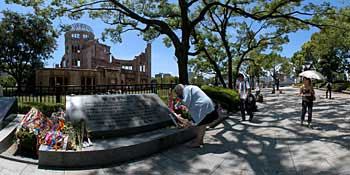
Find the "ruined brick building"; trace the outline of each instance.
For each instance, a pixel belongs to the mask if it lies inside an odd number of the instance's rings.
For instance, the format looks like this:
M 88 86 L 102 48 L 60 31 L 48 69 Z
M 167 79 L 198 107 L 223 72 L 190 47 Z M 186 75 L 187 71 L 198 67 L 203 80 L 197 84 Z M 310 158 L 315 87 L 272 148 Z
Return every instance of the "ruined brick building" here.
M 123 60 L 117 59 L 111 55 L 110 46 L 102 44 L 96 39 L 90 26 L 78 23 L 72 25 L 70 30 L 65 33 L 65 53 L 59 65 L 57 64 L 55 68 L 47 68 L 41 69 L 36 71 L 36 84 L 44 86 L 65 85 L 80 85 L 80 86 L 124 84 L 143 84 L 150 83 L 151 79 L 151 44 L 147 44 L 145 51 L 139 55 L 135 56 L 133 60 Z

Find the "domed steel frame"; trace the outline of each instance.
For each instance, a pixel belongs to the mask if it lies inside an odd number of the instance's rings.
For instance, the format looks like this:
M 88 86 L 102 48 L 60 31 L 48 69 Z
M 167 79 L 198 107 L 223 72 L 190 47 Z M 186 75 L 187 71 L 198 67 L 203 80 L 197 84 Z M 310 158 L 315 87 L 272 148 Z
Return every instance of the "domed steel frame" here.
M 70 26 L 70 31 L 84 31 L 93 33 L 93 31 L 91 27 L 85 24 L 79 23 L 75 23 L 71 25 Z

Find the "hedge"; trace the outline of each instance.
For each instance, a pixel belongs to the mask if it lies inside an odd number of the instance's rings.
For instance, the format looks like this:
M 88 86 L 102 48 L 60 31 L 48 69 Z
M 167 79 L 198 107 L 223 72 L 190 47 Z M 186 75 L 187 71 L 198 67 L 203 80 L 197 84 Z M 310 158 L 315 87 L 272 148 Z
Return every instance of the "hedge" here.
M 60 111 L 59 110 L 60 108 L 65 109 L 65 105 L 61 103 L 47 103 L 29 102 L 23 102 L 18 104 L 18 112 L 21 114 L 25 114 L 29 112 L 32 107 L 34 107 L 40 110 L 44 115 L 49 117 L 54 112 Z
M 219 87 L 206 86 L 202 86 L 201 88 L 215 103 L 219 103 L 221 106 L 222 107 L 228 111 L 231 112 L 237 111 L 239 108 L 239 99 L 237 91 L 230 89 Z
M 350 83 L 348 82 L 336 82 L 338 83 L 333 83 L 332 86 L 332 90 L 333 90 L 337 92 L 343 92 L 341 91 L 345 90 L 350 87 Z

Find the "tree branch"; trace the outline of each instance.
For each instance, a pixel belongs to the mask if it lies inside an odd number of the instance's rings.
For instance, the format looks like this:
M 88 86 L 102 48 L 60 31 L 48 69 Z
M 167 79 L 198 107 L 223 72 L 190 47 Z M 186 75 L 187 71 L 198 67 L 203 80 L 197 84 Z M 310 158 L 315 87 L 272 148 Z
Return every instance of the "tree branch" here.
M 198 1 L 199 0 L 194 0 L 190 1 L 187 5 L 189 7 L 193 5 L 194 3 Z

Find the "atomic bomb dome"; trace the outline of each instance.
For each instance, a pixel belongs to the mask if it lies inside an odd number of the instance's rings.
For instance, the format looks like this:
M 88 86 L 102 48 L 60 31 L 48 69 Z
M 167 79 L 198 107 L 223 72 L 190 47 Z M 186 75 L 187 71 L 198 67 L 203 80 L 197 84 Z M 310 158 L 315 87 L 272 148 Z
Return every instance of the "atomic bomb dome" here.
M 151 44 L 147 44 L 146 50 L 137 56 L 135 56 L 133 60 L 125 60 L 117 59 L 111 55 L 110 46 L 100 43 L 95 37 L 92 28 L 86 24 L 77 23 L 70 25 L 69 29 L 65 34 L 65 53 L 62 58 L 60 64 L 54 69 L 50 69 L 48 68 L 37 71 L 37 84 L 41 84 L 47 86 L 53 86 L 58 84 L 63 85 L 78 85 L 82 86 L 86 85 L 90 86 L 95 85 L 124 84 L 141 84 L 150 83 L 151 77 Z

